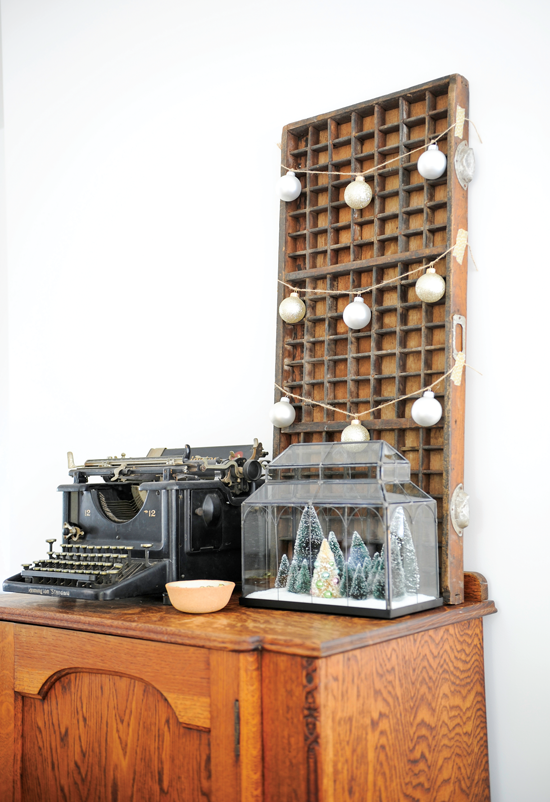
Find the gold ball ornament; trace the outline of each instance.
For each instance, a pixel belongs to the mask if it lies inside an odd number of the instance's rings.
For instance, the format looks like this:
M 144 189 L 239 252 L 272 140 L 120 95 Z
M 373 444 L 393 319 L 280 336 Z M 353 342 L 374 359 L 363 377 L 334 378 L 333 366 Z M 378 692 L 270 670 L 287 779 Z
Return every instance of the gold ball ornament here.
M 290 296 L 284 299 L 279 306 L 279 315 L 284 321 L 292 325 L 296 324 L 302 320 L 306 313 L 306 307 L 304 303 L 297 293 L 293 292 Z
M 344 199 L 347 205 L 353 209 L 359 210 L 368 206 L 372 199 L 372 189 L 365 181 L 364 177 L 360 175 L 345 188 Z
M 445 293 L 445 281 L 438 273 L 437 275 L 435 268 L 431 267 L 427 269 L 426 273 L 419 278 L 416 283 L 415 288 L 416 293 L 420 300 L 427 303 L 434 303 L 441 299 Z
M 370 435 L 367 429 L 361 425 L 360 419 L 355 419 L 342 431 L 341 438 L 341 442 L 366 442 L 370 440 Z

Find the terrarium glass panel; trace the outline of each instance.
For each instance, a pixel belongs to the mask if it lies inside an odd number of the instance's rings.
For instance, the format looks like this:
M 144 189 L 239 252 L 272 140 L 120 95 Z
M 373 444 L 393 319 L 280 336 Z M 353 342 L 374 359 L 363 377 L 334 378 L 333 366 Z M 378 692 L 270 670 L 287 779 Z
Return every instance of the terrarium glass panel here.
M 410 482 L 410 467 L 407 460 L 384 441 L 364 443 L 293 444 L 271 464 L 266 483 L 242 503 L 243 550 L 243 593 L 240 603 L 251 606 L 390 618 L 440 605 L 437 556 L 436 502 Z

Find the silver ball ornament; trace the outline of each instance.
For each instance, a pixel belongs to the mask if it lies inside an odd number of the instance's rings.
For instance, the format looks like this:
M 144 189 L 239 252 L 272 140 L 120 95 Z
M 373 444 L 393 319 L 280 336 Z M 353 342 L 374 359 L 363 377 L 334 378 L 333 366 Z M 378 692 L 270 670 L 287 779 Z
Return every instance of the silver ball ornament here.
M 302 188 L 301 183 L 293 171 L 288 171 L 285 175 L 280 178 L 277 183 L 277 190 L 279 197 L 282 201 L 289 202 L 295 200 L 301 194 Z
M 354 419 L 342 432 L 341 437 L 341 442 L 366 442 L 370 440 L 370 436 L 369 432 L 361 423 L 358 419 Z
M 442 176 L 446 168 L 447 160 L 445 155 L 438 147 L 436 143 L 431 143 L 426 150 L 420 157 L 417 166 L 418 171 L 422 177 L 429 180 L 433 180 Z
M 424 392 L 423 396 L 415 401 L 411 410 L 411 415 L 413 419 L 419 426 L 428 427 L 435 425 L 440 420 L 443 411 L 440 403 L 435 397 L 434 393 L 428 390 Z
M 436 272 L 435 268 L 431 267 L 417 280 L 415 287 L 416 294 L 421 301 L 428 303 L 434 303 L 441 299 L 445 293 L 446 286 L 443 278 Z
M 362 209 L 369 205 L 372 199 L 372 189 L 365 181 L 364 177 L 360 175 L 345 188 L 344 199 L 347 205 L 353 209 Z
M 357 295 L 351 303 L 346 306 L 343 312 L 343 319 L 345 323 L 349 328 L 357 330 L 364 328 L 371 321 L 371 310 L 364 302 L 363 298 Z
M 278 428 L 285 428 L 289 426 L 294 422 L 296 413 L 288 398 L 283 397 L 280 401 L 274 404 L 269 413 L 269 417 L 273 425 Z
M 282 301 L 279 307 L 279 315 L 284 321 L 290 324 L 295 324 L 299 322 L 304 318 L 306 311 L 306 307 L 304 303 L 297 293 L 293 292 L 291 295 Z

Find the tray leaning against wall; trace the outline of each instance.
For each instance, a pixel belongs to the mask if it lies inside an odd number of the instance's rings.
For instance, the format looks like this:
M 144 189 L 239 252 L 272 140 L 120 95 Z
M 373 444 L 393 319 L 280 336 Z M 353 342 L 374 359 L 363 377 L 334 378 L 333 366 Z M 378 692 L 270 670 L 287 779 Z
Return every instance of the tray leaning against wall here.
M 364 298 L 374 314 L 368 328 L 354 332 L 344 324 L 341 313 L 356 292 L 430 263 L 456 244 L 459 230 L 467 231 L 467 181 L 454 167 L 468 145 L 469 83 L 460 75 L 451 75 L 428 83 L 284 126 L 281 145 L 283 165 L 320 172 L 298 173 L 303 189 L 296 201 L 281 203 L 279 265 L 279 279 L 303 290 L 350 290 L 349 294 L 299 293 L 306 303 L 306 319 L 291 326 L 277 317 L 276 382 L 293 394 L 357 414 L 431 384 L 454 365 L 454 355 L 465 348 L 466 329 L 467 251 L 460 263 L 451 252 L 436 264 L 437 272 L 446 279 L 446 293 L 436 305 L 420 302 L 413 287 L 422 271 L 365 294 Z M 361 419 L 373 439 L 384 439 L 411 462 L 411 480 L 437 500 L 441 587 L 445 603 L 457 604 L 463 601 L 463 564 L 462 529 L 451 520 L 451 498 L 463 482 L 465 380 L 457 387 L 448 378 L 434 389 L 445 411 L 440 423 L 423 430 L 411 419 L 412 398 L 394 403 Z M 291 443 L 337 441 L 349 417 L 292 398 L 297 416 L 292 426 L 275 432 L 273 453 L 275 457 Z M 437 142 L 447 156 L 447 171 L 438 180 L 425 180 L 416 170 L 421 151 L 407 155 L 457 122 L 457 114 L 467 117 L 462 130 L 454 127 Z M 349 179 L 334 172 L 358 172 L 378 166 L 397 156 L 405 156 L 366 177 L 373 190 L 373 201 L 363 210 L 351 210 L 343 200 Z M 278 304 L 292 291 L 279 282 Z

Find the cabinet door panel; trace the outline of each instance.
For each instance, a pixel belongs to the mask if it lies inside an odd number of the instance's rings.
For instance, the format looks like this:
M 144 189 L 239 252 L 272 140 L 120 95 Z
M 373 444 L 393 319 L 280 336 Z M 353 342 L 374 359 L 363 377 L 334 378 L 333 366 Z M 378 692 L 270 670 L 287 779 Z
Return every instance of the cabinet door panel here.
M 203 802 L 210 799 L 210 733 L 185 728 L 179 722 L 173 709 L 156 689 L 140 681 L 126 677 L 81 672 L 65 675 L 52 686 L 44 700 L 23 696 L 21 779 L 21 802 L 98 802 L 146 802 L 167 801 Z

